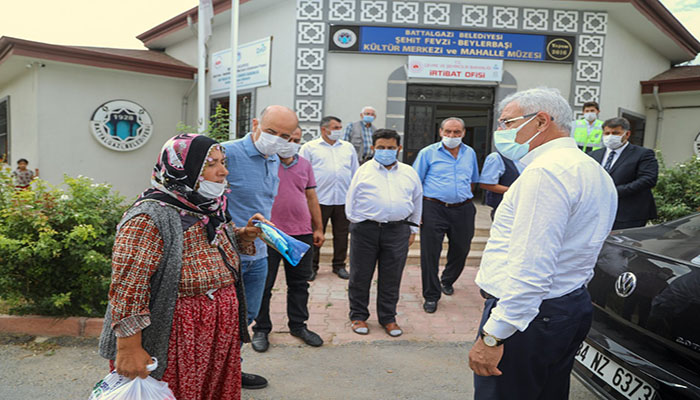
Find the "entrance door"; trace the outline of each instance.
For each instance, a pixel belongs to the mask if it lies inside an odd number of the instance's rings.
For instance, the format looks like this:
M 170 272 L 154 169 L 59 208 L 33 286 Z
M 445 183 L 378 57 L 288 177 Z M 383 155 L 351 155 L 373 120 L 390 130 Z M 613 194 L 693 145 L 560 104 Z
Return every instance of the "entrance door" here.
M 465 121 L 466 132 L 463 142 L 475 150 L 480 168 L 483 164 L 485 158 L 490 151 L 491 129 L 494 95 L 493 87 L 471 87 L 409 84 L 407 90 L 407 100 L 404 163 L 412 164 L 421 149 L 440 140 L 439 133 L 439 126 L 443 119 L 450 117 L 458 117 Z

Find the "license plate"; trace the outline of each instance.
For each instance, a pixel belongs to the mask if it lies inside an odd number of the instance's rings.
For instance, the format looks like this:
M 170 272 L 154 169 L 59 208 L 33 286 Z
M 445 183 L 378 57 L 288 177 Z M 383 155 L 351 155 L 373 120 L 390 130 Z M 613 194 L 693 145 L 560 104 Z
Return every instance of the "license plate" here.
M 575 359 L 578 363 L 593 373 L 593 375 L 601 379 L 627 399 L 634 400 L 650 400 L 654 399 L 655 391 L 650 385 L 617 363 L 594 348 L 584 341 L 576 352 Z

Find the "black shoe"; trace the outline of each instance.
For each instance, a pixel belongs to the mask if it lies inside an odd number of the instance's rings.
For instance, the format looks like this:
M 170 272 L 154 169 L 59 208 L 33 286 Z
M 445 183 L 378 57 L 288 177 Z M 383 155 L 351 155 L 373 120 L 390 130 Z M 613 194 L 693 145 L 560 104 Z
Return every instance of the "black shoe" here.
M 336 270 L 332 271 L 337 274 L 339 278 L 344 279 L 349 279 L 349 274 L 346 268 L 345 267 L 341 267 Z
M 424 311 L 428 313 L 434 313 L 437 309 L 437 301 L 425 301 L 423 307 Z
M 251 342 L 252 348 L 257 352 L 264 352 L 268 350 L 269 346 L 268 333 L 266 332 L 254 332 Z
M 247 389 L 261 389 L 267 387 L 268 381 L 263 377 L 258 375 L 242 372 L 241 374 L 242 388 Z
M 301 329 L 290 331 L 290 335 L 300 338 L 307 344 L 314 347 L 318 347 L 322 346 L 324 342 L 320 336 L 305 327 Z
M 450 296 L 454 293 L 454 289 L 452 285 L 441 284 L 442 293 L 443 293 L 446 295 Z
M 317 275 L 317 270 L 313 270 L 312 268 L 312 271 L 307 281 L 314 281 Z

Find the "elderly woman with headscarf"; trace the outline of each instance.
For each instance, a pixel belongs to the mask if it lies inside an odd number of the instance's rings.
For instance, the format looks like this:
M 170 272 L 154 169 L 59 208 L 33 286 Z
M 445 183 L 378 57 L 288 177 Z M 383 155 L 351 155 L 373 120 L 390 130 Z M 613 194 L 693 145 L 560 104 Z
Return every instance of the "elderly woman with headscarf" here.
M 149 375 L 167 382 L 177 399 L 239 399 L 241 390 L 240 341 L 248 342 L 244 293 L 239 271 L 239 254 L 255 254 L 254 240 L 261 230 L 253 226 L 253 218 L 266 222 L 260 214 L 253 215 L 245 228 L 235 228 L 226 210 L 226 162 L 223 150 L 216 141 L 203 135 L 183 134 L 169 139 L 163 147 L 152 175 L 152 186 L 141 195 L 119 223 L 112 256 L 112 275 L 108 306 L 100 342 L 100 353 L 119 374 L 132 378 L 148 376 L 147 366 L 155 356 L 159 366 Z

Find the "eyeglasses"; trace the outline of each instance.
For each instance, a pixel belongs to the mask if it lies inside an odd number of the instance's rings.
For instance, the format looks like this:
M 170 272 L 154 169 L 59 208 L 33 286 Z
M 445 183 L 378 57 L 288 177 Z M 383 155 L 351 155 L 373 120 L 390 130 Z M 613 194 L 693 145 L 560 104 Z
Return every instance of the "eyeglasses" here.
M 532 113 L 506 120 L 498 120 L 498 128 L 502 130 L 507 128 L 509 124 L 518 120 L 519 120 L 535 116 L 538 112 L 533 112 L 535 113 Z

